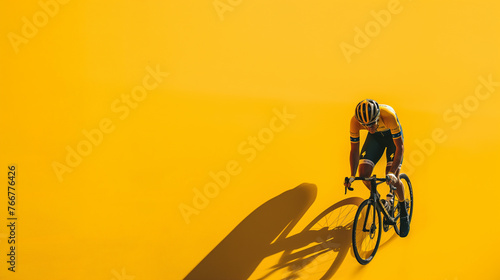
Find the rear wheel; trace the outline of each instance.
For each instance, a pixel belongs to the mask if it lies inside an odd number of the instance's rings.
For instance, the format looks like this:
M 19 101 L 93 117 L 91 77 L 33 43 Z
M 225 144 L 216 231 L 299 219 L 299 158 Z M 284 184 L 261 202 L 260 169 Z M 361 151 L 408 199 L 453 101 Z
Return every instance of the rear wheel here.
M 400 174 L 400 178 L 404 186 L 405 201 L 407 212 L 409 216 L 409 220 L 411 224 L 411 222 L 413 210 L 413 192 L 411 183 L 408 176 L 405 174 Z M 403 202 L 398 201 L 398 197 L 395 197 L 395 201 L 394 205 L 396 205 L 394 215 L 396 218 L 396 224 L 394 227 L 395 231 L 399 236 L 400 232 L 399 230 L 400 228 L 400 222 L 399 215 L 400 217 L 399 204 Z
M 369 199 L 364 201 L 359 207 L 355 216 L 354 220 L 352 236 L 353 244 L 353 250 L 356 258 L 360 264 L 365 265 L 369 263 L 374 257 L 379 246 L 382 229 L 382 223 L 380 211 L 377 211 L 373 201 Z

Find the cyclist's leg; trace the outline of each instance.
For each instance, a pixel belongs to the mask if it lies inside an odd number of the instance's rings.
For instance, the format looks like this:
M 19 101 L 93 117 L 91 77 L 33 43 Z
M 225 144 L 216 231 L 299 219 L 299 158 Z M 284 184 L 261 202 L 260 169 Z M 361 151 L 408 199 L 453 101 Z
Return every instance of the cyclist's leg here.
M 374 166 L 366 163 L 360 163 L 359 168 L 359 176 L 362 177 L 367 177 L 371 176 Z M 371 189 L 370 182 L 366 181 L 362 181 L 369 190 Z
M 375 165 L 382 156 L 384 152 L 385 148 L 381 138 L 383 138 L 382 133 L 378 132 L 373 134 L 369 133 L 368 134 L 362 148 L 360 153 L 359 168 L 359 177 L 367 177 L 371 176 L 373 169 Z M 364 184 L 370 189 L 370 182 L 364 180 Z
M 386 155 L 387 163 L 386 170 L 386 174 L 389 172 L 392 166 L 394 155 L 395 157 L 396 148 L 392 139 L 392 135 L 389 141 L 386 137 L 386 148 L 387 146 Z M 404 186 L 400 179 L 399 181 L 399 176 L 402 164 L 402 161 L 400 165 L 398 168 L 395 173 L 396 177 L 398 178 L 398 182 L 394 185 L 396 188 L 396 194 L 398 198 L 399 201 L 404 201 L 405 198 L 404 193 Z
M 405 201 L 404 188 L 403 184 L 399 178 L 400 168 L 401 170 L 401 164 L 396 170 L 395 174 L 398 179 L 397 183 L 395 185 L 396 189 L 396 193 L 399 202 L 404 202 L 399 204 L 399 211 L 400 219 L 399 236 L 404 237 L 408 235 L 410 228 L 409 222 L 410 223 Z M 389 171 L 393 164 L 392 160 L 395 154 L 396 148 L 392 140 L 389 146 L 389 142 L 388 142 L 386 155 L 387 159 L 388 165 L 386 169 L 386 173 Z

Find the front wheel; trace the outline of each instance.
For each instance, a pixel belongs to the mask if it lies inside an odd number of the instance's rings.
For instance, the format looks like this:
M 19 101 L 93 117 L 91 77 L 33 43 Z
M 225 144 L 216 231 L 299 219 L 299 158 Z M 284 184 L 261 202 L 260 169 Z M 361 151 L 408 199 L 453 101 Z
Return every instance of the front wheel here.
M 360 264 L 365 265 L 371 261 L 375 255 L 379 246 L 381 235 L 382 223 L 380 211 L 377 211 L 373 200 L 367 199 L 359 207 L 355 215 L 352 234 L 353 248 L 354 253 L 357 260 Z
M 401 181 L 402 181 L 404 188 L 405 201 L 409 218 L 410 224 L 412 219 L 414 201 L 413 198 L 413 192 L 412 185 L 409 178 L 405 173 L 399 175 Z M 400 226 L 399 211 L 399 207 L 397 207 L 396 206 L 394 215 L 396 218 L 396 224 L 394 227 L 396 234 L 400 235 L 400 230 L 399 232 Z M 397 205 L 402 202 L 396 201 L 398 197 L 396 197 L 394 205 Z

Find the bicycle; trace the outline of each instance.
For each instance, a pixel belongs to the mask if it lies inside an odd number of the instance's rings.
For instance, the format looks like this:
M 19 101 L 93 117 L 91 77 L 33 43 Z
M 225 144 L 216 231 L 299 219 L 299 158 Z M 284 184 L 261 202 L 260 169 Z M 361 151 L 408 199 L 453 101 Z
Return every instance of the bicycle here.
M 393 225 L 396 234 L 400 234 L 399 206 L 400 200 L 396 203 L 397 197 L 394 195 L 395 187 L 390 184 L 390 192 L 394 198 L 394 202 L 392 206 L 387 208 L 383 203 L 377 190 L 378 185 L 387 181 L 387 178 L 378 178 L 374 175 L 368 178 L 360 177 L 355 177 L 356 180 L 370 181 L 371 186 L 370 197 L 361 203 L 354 218 L 354 222 L 352 232 L 352 242 L 354 254 L 357 260 L 360 264 L 365 265 L 369 263 L 375 255 L 379 246 L 381 237 L 381 227 L 386 233 Z M 410 223 L 412 218 L 413 208 L 413 192 L 411 183 L 406 173 L 399 176 L 405 187 L 405 203 L 409 217 Z M 347 190 L 353 191 L 353 187 L 346 187 L 345 192 L 347 195 Z M 380 212 L 384 215 L 384 220 L 382 221 Z M 348 176 L 344 180 L 349 181 Z

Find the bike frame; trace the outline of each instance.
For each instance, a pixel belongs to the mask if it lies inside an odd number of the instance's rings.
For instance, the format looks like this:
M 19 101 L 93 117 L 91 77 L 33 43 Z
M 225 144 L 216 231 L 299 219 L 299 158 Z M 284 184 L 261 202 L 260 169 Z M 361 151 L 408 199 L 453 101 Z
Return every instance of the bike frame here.
M 387 220 L 387 224 L 391 225 L 395 225 L 397 220 L 398 216 L 393 218 L 389 214 L 386 208 L 382 204 L 381 200 L 380 195 L 377 190 L 377 186 L 382 183 L 386 182 L 388 180 L 385 178 L 376 178 L 376 174 L 371 177 L 355 177 L 354 180 L 370 181 L 370 197 L 367 199 L 374 202 L 375 209 L 381 212 L 386 219 Z M 366 224 L 369 216 L 369 212 L 367 212 L 367 217 L 364 222 L 363 231 L 370 231 L 366 229 Z M 396 189 L 393 185 L 389 185 L 392 191 Z M 346 193 L 348 188 L 350 191 L 355 190 L 350 187 L 346 187 Z M 346 181 L 350 178 L 346 177 Z M 372 217 L 375 219 L 375 216 Z
M 374 175 L 371 177 L 357 177 L 345 178 L 345 192 L 347 195 L 347 190 L 355 190 L 350 187 L 349 180 L 351 183 L 355 180 L 361 180 L 370 182 L 368 185 L 370 189 L 370 196 L 360 204 L 356 213 L 352 231 L 353 252 L 358 262 L 363 265 L 368 264 L 374 257 L 380 244 L 382 230 L 387 232 L 389 226 L 393 226 L 396 234 L 400 234 L 400 229 L 396 222 L 399 222 L 400 213 L 395 214 L 402 202 L 407 209 L 406 198 L 404 202 L 399 201 L 392 209 L 386 209 L 377 190 L 378 185 L 385 182 L 388 183 L 391 181 L 387 178 L 378 178 Z M 411 184 L 407 175 L 401 173 L 401 177 L 407 182 L 409 190 L 409 201 L 410 205 L 409 220 L 411 220 L 411 214 L 413 210 L 413 194 Z M 367 236 L 375 242 L 368 240 L 370 248 L 363 246 L 364 241 Z M 394 194 L 396 187 L 389 184 L 391 193 Z M 383 215 L 383 222 L 382 219 L 381 211 Z M 357 233 L 363 233 L 361 236 Z M 373 250 L 371 247 L 374 245 Z M 360 248 L 360 246 L 365 248 Z

